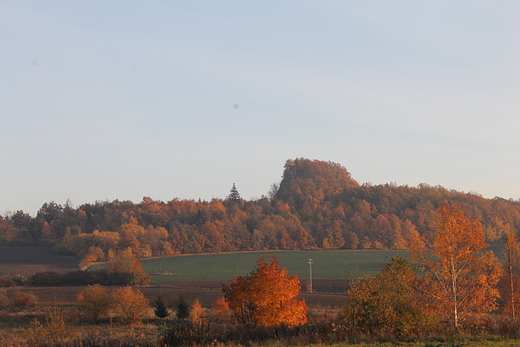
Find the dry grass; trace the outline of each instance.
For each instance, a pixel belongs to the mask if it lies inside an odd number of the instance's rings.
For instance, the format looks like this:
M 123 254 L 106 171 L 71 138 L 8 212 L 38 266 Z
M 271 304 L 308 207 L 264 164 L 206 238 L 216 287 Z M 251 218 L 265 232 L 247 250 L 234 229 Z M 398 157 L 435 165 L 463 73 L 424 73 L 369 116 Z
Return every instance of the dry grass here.
M 60 343 L 56 345 L 69 347 L 88 346 L 112 347 L 117 346 L 160 346 L 161 333 L 164 325 L 174 324 L 175 318 L 168 318 L 166 322 L 155 319 L 150 308 L 149 318 L 139 325 L 130 325 L 122 324 L 106 319 L 97 325 L 86 324 L 75 306 L 54 305 L 39 305 L 21 310 L 8 307 L 0 311 L 0 346 L 9 346 L 18 347 L 31 345 L 48 346 L 53 346 L 57 344 L 49 343 L 53 338 Z M 367 340 L 362 343 L 358 340 L 351 340 L 349 344 L 333 344 L 329 346 L 342 347 L 388 347 L 392 346 L 413 347 L 505 347 L 520 346 L 520 341 L 513 339 L 500 338 L 495 335 L 495 337 L 479 338 L 470 336 L 466 337 L 462 336 L 421 342 L 377 343 Z M 309 322 L 315 326 L 334 320 L 338 310 L 333 308 L 320 306 L 312 306 L 309 315 Z M 44 329 L 48 329 L 53 321 L 48 318 L 53 316 L 62 318 L 65 323 L 63 327 L 59 325 L 49 332 Z M 290 340 L 284 341 L 270 341 L 269 345 L 281 347 Z M 319 347 L 324 345 L 310 345 L 302 335 L 299 345 Z M 35 328 L 35 320 L 41 323 L 42 329 Z M 39 345 L 37 340 L 38 334 L 43 338 Z M 240 347 L 229 342 L 228 347 Z M 224 347 L 223 343 L 214 346 Z
M 153 314 L 151 309 L 148 321 L 138 325 L 119 324 L 116 320 L 112 321 L 108 319 L 97 325 L 91 325 L 83 321 L 80 311 L 75 306 L 55 306 L 41 305 L 20 310 L 13 307 L 4 308 L 0 313 L 0 346 L 25 346 L 29 344 L 38 345 L 44 345 L 54 340 L 60 343 L 67 343 L 72 346 L 81 345 L 80 341 L 88 341 L 95 346 L 97 341 L 117 341 L 122 342 L 127 341 L 129 345 L 136 345 L 131 341 L 139 341 L 143 345 L 155 345 L 160 335 L 161 323 L 152 318 Z M 63 323 L 57 325 L 57 321 Z

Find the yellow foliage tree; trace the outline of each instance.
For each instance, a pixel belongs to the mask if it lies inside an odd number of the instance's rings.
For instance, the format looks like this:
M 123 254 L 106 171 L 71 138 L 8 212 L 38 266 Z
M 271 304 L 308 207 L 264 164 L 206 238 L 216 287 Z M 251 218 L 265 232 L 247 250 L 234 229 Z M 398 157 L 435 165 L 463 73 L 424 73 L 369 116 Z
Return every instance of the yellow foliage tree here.
M 38 318 L 34 318 L 28 331 L 28 339 L 31 345 L 38 346 L 52 345 L 55 346 L 61 345 L 61 343 L 67 336 L 69 332 L 69 329 L 63 315 L 63 312 L 55 308 L 46 317 L 45 325 L 41 323 Z
M 202 306 L 198 298 L 197 298 L 193 304 L 192 305 L 189 313 L 189 317 L 191 322 L 196 325 L 201 325 L 203 321 L 203 317 L 205 316 L 206 311 Z
M 114 306 L 114 313 L 124 321 L 135 324 L 139 323 L 149 314 L 150 302 L 139 289 L 134 289 L 129 286 L 122 287 L 115 290 L 112 295 L 112 299 Z
M 299 278 L 295 275 L 289 277 L 286 268 L 280 268 L 277 258 L 273 256 L 271 263 L 266 262 L 263 258 L 259 258 L 258 265 L 249 276 L 243 276 L 235 277 L 229 287 L 223 285 L 224 296 L 233 312 L 241 323 L 251 322 L 263 326 L 271 326 L 286 325 L 292 327 L 306 323 L 308 309 L 305 300 L 298 300 L 301 288 Z
M 434 224 L 436 231 L 433 235 L 432 244 L 432 250 L 428 251 L 416 243 L 412 243 L 410 253 L 414 262 L 418 263 L 426 275 L 424 289 L 440 317 L 449 320 L 454 328 L 459 330 L 465 319 L 470 315 L 477 318 L 496 308 L 499 295 L 497 284 L 500 278 L 501 270 L 497 259 L 492 251 L 486 250 L 487 246 L 483 229 L 478 221 L 469 219 L 461 208 L 454 206 L 450 206 L 447 202 L 443 202 L 434 215 Z
M 130 248 L 118 252 L 117 255 L 108 262 L 105 267 L 109 274 L 112 273 L 125 273 L 131 275 L 131 280 L 128 282 L 133 285 L 148 285 L 151 281 L 151 276 L 145 272 L 142 266 L 137 259 L 133 254 L 131 249 Z
M 77 297 L 77 301 L 81 309 L 93 323 L 96 323 L 100 316 L 104 315 L 110 310 L 111 306 L 111 297 L 106 288 L 98 284 L 87 286 L 84 290 L 79 293 Z

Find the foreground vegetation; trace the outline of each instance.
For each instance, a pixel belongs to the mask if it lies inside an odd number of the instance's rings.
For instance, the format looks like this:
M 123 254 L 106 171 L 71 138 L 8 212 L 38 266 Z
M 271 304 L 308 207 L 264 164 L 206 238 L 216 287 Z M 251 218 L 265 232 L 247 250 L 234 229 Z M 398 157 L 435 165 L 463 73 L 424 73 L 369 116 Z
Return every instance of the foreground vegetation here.
M 0 311 L 0 340 L 2 346 L 63 346 L 74 347 L 97 346 L 111 347 L 122 346 L 161 347 L 168 346 L 263 346 L 267 345 L 280 346 L 325 345 L 338 346 L 400 346 L 423 347 L 494 346 L 518 346 L 520 341 L 516 339 L 520 332 L 520 325 L 499 314 L 492 315 L 480 322 L 467 322 L 465 331 L 453 333 L 442 324 L 420 336 L 397 337 L 385 335 L 383 330 L 368 332 L 355 330 L 339 318 L 337 310 L 324 307 L 310 307 L 307 324 L 292 328 L 282 327 L 265 327 L 248 324 L 236 324 L 230 311 L 221 302 L 199 309 L 195 315 L 188 313 L 180 319 L 178 315 L 181 306 L 179 297 L 172 298 L 164 297 L 169 313 L 168 317 L 161 319 L 154 315 L 155 304 L 153 300 L 139 322 L 123 319 L 116 311 L 105 313 L 93 324 L 91 315 L 84 311 L 81 305 L 41 305 L 29 302 L 22 304 L 6 303 Z M 188 307 L 193 308 L 195 302 L 189 302 Z

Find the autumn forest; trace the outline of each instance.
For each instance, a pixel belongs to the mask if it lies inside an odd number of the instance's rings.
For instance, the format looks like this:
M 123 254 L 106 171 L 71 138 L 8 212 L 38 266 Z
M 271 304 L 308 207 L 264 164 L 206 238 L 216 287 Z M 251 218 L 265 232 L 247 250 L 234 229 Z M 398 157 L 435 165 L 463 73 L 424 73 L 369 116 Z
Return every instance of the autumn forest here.
M 167 202 L 157 201 L 145 196 L 140 204 L 129 201 L 99 201 L 74 207 L 68 203 L 63 205 L 46 201 L 34 217 L 21 210 L 0 217 L 0 245 L 53 245 L 56 252 L 75 255 L 87 262 L 110 260 L 119 250 L 131 249 L 138 258 L 196 253 L 211 253 L 256 250 L 331 249 L 406 249 L 410 239 L 418 237 L 428 244 L 428 236 L 433 229 L 432 214 L 444 200 L 463 209 L 470 218 L 481 222 L 487 243 L 504 242 L 509 228 L 520 229 L 520 202 L 501 198 L 487 199 L 475 193 L 465 193 L 425 184 L 414 187 L 407 186 L 359 184 L 341 164 L 299 158 L 286 161 L 281 182 L 273 184 L 269 192 L 259 199 L 243 200 L 234 183 L 227 198 L 202 201 L 173 199 Z

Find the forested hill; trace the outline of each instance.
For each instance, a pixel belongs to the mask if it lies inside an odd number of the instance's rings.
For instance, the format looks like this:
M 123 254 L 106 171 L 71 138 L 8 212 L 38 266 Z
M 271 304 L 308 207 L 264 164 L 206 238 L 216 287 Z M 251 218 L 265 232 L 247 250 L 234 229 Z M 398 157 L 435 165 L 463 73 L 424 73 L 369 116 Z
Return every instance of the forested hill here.
M 336 163 L 299 158 L 287 161 L 280 184 L 274 185 L 268 196 L 249 201 L 241 199 L 234 185 L 227 199 L 214 199 L 210 201 L 178 200 L 164 202 L 145 197 L 142 202 L 119 201 L 87 203 L 75 208 L 68 205 L 63 206 L 52 202 L 44 204 L 35 217 L 20 211 L 0 218 L 0 245 L 30 244 L 52 244 L 58 252 L 74 254 L 89 261 L 104 260 L 111 257 L 116 250 L 129 248 L 139 257 L 145 257 L 189 253 L 287 249 L 403 249 L 411 235 L 427 235 L 431 228 L 431 214 L 443 200 L 461 206 L 471 218 L 480 220 L 485 230 L 488 243 L 500 242 L 508 228 L 520 229 L 520 202 L 498 198 L 487 199 L 475 194 L 458 192 L 441 187 L 422 184 L 417 187 L 397 186 L 393 184 L 377 185 L 359 185 L 344 167 Z

